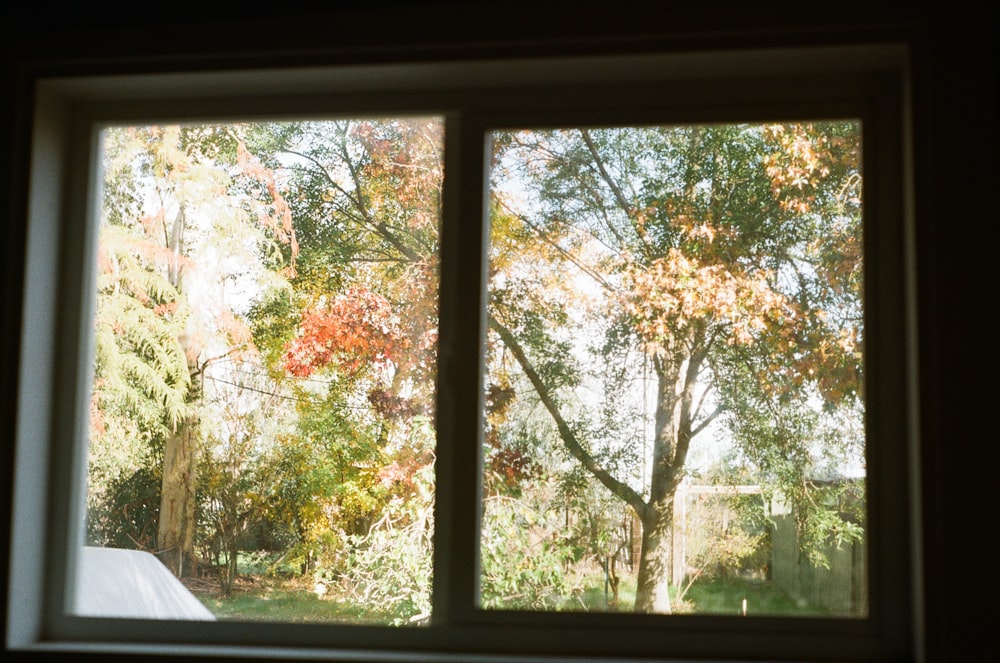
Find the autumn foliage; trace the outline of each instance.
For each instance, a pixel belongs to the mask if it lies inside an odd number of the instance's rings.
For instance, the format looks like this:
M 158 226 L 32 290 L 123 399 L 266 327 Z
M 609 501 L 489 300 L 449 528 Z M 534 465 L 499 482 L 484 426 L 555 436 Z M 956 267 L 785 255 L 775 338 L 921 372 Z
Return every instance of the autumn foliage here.
M 300 333 L 286 348 L 285 365 L 289 373 L 297 377 L 307 377 L 320 368 L 335 364 L 346 372 L 352 373 L 369 366 L 387 366 L 392 363 L 405 343 L 389 302 L 381 295 L 360 287 L 355 287 L 334 298 L 324 307 L 305 311 L 302 315 Z
M 614 556 L 632 550 L 638 611 L 671 611 L 667 589 L 674 490 L 693 473 L 688 454 L 721 429 L 755 466 L 753 479 L 801 485 L 815 445 L 841 436 L 840 424 L 863 414 L 863 351 L 860 125 L 850 123 L 582 128 L 494 132 L 491 150 L 485 346 L 481 400 L 481 440 L 483 605 L 537 608 L 568 597 L 567 567 L 586 569 L 588 555 Z M 158 470 L 165 442 L 205 456 L 200 508 L 211 509 L 231 562 L 248 536 L 361 605 L 377 605 L 400 624 L 428 617 L 435 477 L 440 249 L 444 172 L 444 123 L 440 116 L 126 129 L 113 133 L 105 163 L 106 215 L 98 257 L 99 299 L 93 430 L 107 451 L 99 468 L 111 488 L 125 466 L 114 445 L 147 446 L 148 467 Z M 114 501 L 107 500 L 108 522 L 118 517 Z M 199 547 L 217 545 L 199 529 Z M 622 531 L 606 514 L 624 514 Z

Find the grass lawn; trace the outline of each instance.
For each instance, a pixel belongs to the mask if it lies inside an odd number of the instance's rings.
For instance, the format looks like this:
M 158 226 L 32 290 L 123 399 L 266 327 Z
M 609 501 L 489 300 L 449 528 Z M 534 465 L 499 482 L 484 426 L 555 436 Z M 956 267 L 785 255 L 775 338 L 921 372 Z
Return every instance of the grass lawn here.
M 692 604 L 689 612 L 703 614 L 736 615 L 743 614 L 743 601 L 746 600 L 746 615 L 820 615 L 827 614 L 826 610 L 798 603 L 777 585 L 770 581 L 741 579 L 718 579 L 694 583 L 684 598 L 686 603 Z
M 190 587 L 195 595 L 220 621 L 262 621 L 292 623 L 359 623 L 382 624 L 390 622 L 387 616 L 373 612 L 357 602 L 318 596 L 300 581 L 291 581 L 274 578 L 254 577 L 251 582 L 244 578 L 234 589 L 230 598 L 220 598 L 217 586 L 210 589 L 206 586 Z
M 391 617 L 374 612 L 347 598 L 319 597 L 302 582 L 255 576 L 242 578 L 229 599 L 219 598 L 217 586 L 189 586 L 202 603 L 220 620 L 259 621 L 294 623 L 351 623 L 388 624 Z M 690 588 L 681 604 L 674 607 L 677 613 L 733 615 L 742 614 L 744 598 L 747 603 L 747 615 L 823 615 L 826 611 L 797 603 L 778 586 L 768 581 L 740 579 L 698 581 Z M 630 611 L 635 595 L 634 581 L 622 580 L 617 607 L 609 593 L 606 600 L 603 582 L 590 587 L 564 607 L 569 611 Z

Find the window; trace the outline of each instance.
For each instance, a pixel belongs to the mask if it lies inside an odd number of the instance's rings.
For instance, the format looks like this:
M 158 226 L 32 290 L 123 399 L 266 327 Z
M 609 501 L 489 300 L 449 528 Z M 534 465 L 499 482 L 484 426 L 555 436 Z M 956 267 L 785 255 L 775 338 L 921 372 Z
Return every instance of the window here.
M 867 608 L 864 546 L 865 484 L 862 211 L 862 126 L 854 119 L 783 124 L 738 123 L 555 128 L 492 132 L 485 458 L 481 604 L 499 609 L 722 614 L 864 616 Z M 787 603 L 768 592 L 777 586 L 788 592 Z
M 892 660 L 912 655 L 908 482 L 909 422 L 907 333 L 906 224 L 903 201 L 902 60 L 894 48 L 691 54 L 357 66 L 294 70 L 232 71 L 41 80 L 39 85 L 33 141 L 21 365 L 32 367 L 20 375 L 11 594 L 20 604 L 7 606 L 11 648 L 64 648 L 292 656 L 309 648 L 329 657 L 426 653 L 448 658 L 549 655 L 663 659 L 687 657 L 800 659 L 828 655 L 832 641 L 843 659 Z M 486 377 L 490 310 L 491 223 L 502 223 L 489 198 L 492 146 L 512 131 L 602 128 L 796 125 L 823 122 L 857 122 L 864 165 L 863 243 L 866 608 L 848 618 L 711 614 L 645 614 L 484 608 L 481 547 Z M 97 288 L 92 267 L 97 243 L 98 139 L 104 127 L 401 116 L 443 118 L 444 147 L 437 360 L 433 581 L 429 624 L 417 629 L 362 625 L 122 620 L 79 616 L 70 608 L 84 526 L 86 447 L 94 347 L 92 316 Z M 607 131 L 593 140 L 613 140 Z
M 254 585 L 262 610 L 251 610 L 247 619 L 424 624 L 430 615 L 439 231 L 443 156 L 441 117 L 360 117 L 313 121 L 106 127 L 100 134 L 101 186 L 96 264 L 95 352 L 89 429 L 86 545 L 154 552 L 173 573 L 191 583 L 229 620 L 245 614 L 236 599 Z M 121 617 L 146 595 L 137 590 L 117 601 L 98 601 L 99 592 L 77 592 L 76 600 L 95 607 L 77 612 L 101 618 L 101 603 Z

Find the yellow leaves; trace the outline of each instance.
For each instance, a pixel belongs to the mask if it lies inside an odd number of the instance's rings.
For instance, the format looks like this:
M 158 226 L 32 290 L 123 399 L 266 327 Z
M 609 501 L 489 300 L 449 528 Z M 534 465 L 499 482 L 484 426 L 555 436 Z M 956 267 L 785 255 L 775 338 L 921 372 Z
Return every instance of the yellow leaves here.
M 774 124 L 772 125 L 766 125 L 763 129 L 765 136 L 773 140 L 778 139 L 785 134 L 785 126 L 778 124 Z
M 770 321 L 788 317 L 791 310 L 784 296 L 772 289 L 766 272 L 737 273 L 720 264 L 704 264 L 676 249 L 671 249 L 666 256 L 645 267 L 633 265 L 626 270 L 626 295 L 624 299 L 625 311 L 634 318 L 638 333 L 648 342 L 668 346 L 672 344 L 672 337 L 682 335 L 695 324 L 722 324 L 728 327 L 730 344 L 747 344 L 767 329 Z
M 157 165 L 163 170 L 163 175 L 169 178 L 185 173 L 190 169 L 191 163 L 187 154 L 180 146 L 180 126 L 172 125 L 161 128 L 152 128 L 150 133 L 153 138 L 159 137 L 159 142 L 155 143 L 155 157 Z
M 692 228 L 689 234 L 694 238 L 700 238 L 710 242 L 714 241 L 716 234 L 716 230 L 704 222 Z
M 812 194 L 831 173 L 831 165 L 836 159 L 831 150 L 831 139 L 826 134 L 816 131 L 814 126 L 809 124 L 798 124 L 787 127 L 774 125 L 765 128 L 763 137 L 777 144 L 778 149 L 764 159 L 765 172 L 771 180 L 772 194 L 779 199 L 779 204 L 783 210 L 799 214 L 806 214 L 816 199 Z
M 804 214 L 808 212 L 810 208 L 810 202 L 815 198 L 809 197 L 808 199 L 798 198 L 786 198 L 780 201 L 779 205 L 783 210 L 800 214 Z

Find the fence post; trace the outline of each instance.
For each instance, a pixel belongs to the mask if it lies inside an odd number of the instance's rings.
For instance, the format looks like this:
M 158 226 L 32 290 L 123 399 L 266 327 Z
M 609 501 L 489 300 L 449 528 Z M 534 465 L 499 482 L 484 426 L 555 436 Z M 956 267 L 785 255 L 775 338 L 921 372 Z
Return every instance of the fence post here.
M 679 585 L 684 581 L 686 566 L 686 536 L 687 502 L 688 495 L 687 482 L 683 481 L 678 487 L 674 495 L 671 550 L 672 569 L 670 582 L 675 585 Z

